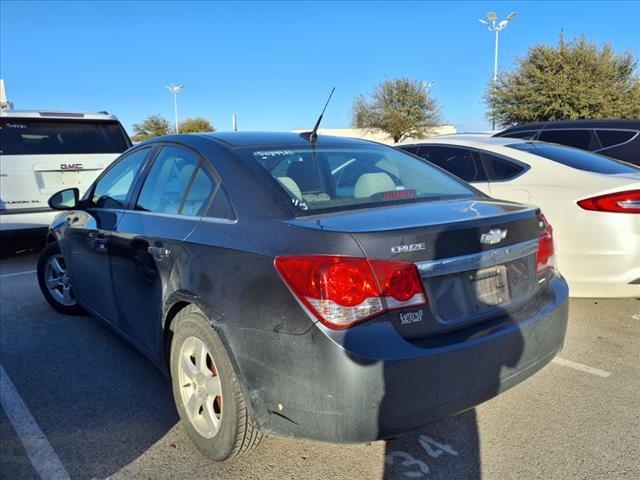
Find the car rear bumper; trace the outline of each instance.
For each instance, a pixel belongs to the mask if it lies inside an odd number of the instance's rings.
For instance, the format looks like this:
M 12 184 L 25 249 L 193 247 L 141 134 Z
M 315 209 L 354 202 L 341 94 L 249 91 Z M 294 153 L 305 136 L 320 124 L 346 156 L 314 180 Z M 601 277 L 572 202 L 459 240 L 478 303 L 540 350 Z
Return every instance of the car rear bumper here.
M 563 279 L 554 276 L 548 296 L 516 314 L 502 316 L 472 330 L 443 335 L 426 340 L 408 341 L 399 336 L 387 321 L 367 322 L 346 331 L 328 331 L 318 324 L 304 335 L 287 335 L 268 333 L 253 336 L 244 331 L 244 354 L 236 358 L 237 366 L 254 419 L 263 432 L 273 435 L 297 437 L 334 442 L 362 442 L 388 438 L 471 408 L 526 379 L 549 362 L 563 346 L 568 316 L 568 289 Z
M 633 284 L 640 276 L 640 216 L 633 214 L 607 213 L 580 210 L 576 213 L 574 223 L 565 229 L 556 233 L 558 267 L 569 283 L 571 297 L 640 297 L 640 284 Z

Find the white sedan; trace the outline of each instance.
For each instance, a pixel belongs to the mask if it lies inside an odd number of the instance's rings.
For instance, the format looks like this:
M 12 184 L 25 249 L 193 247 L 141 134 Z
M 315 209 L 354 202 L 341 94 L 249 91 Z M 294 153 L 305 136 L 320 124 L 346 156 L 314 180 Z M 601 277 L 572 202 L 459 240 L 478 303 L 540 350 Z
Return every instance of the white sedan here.
M 584 151 L 553 144 L 479 135 L 451 135 L 435 137 L 424 142 L 398 146 L 445 169 L 470 183 L 492 197 L 539 206 L 554 229 L 558 267 L 570 284 L 570 295 L 576 297 L 640 297 L 640 167 Z

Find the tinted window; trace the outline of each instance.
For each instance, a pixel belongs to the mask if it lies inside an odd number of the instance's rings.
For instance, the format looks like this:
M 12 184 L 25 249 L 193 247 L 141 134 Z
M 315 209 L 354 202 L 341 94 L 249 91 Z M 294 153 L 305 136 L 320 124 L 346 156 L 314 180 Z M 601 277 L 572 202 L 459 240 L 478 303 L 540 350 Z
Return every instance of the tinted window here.
M 231 219 L 231 220 L 236 218 L 230 201 L 226 193 L 223 188 L 218 188 L 216 192 L 210 207 L 207 213 L 207 217 L 218 218 Z
M 439 166 L 467 182 L 486 181 L 486 176 L 481 165 L 470 150 L 460 148 L 436 146 L 421 146 L 418 152 L 419 156 Z
M 635 131 L 611 130 L 596 130 L 597 134 L 600 140 L 600 142 L 603 148 L 609 147 L 623 143 L 627 142 L 635 136 L 639 132 Z
M 529 140 L 534 138 L 538 131 L 534 130 L 535 131 L 518 131 L 505 133 L 504 135 L 500 134 L 499 136 L 501 136 L 513 138 L 519 138 Z
M 198 169 L 193 179 L 188 192 L 185 198 L 181 213 L 190 216 L 202 216 L 205 212 L 215 188 L 216 182 L 209 171 L 201 166 Z
M 614 159 L 593 153 L 571 148 L 548 144 L 538 143 L 520 143 L 507 146 L 522 151 L 523 151 L 549 159 L 580 170 L 605 174 L 613 174 L 636 173 L 640 172 L 640 168 L 627 163 L 618 161 Z
M 592 142 L 592 135 L 590 130 L 542 130 L 539 135 L 538 139 L 545 142 L 556 143 L 586 150 L 590 149 Z
M 517 163 L 486 153 L 482 153 L 481 155 L 487 170 L 487 174 L 490 181 L 503 181 L 512 179 L 522 173 L 525 169 L 525 167 Z
M 417 146 L 401 146 L 399 148 L 412 154 L 417 154 L 418 148 Z
M 0 153 L 6 155 L 78 154 L 123 153 L 130 145 L 128 138 L 118 122 L 110 121 L 102 121 L 34 119 L 16 118 L 18 119 L 1 119 L 0 124 Z
M 270 174 L 280 187 L 290 198 L 291 204 L 299 211 L 340 210 L 368 207 L 388 203 L 404 203 L 416 201 L 477 197 L 476 193 L 472 191 L 461 182 L 447 175 L 427 163 L 396 149 L 380 145 L 354 145 L 345 147 L 299 146 L 272 148 L 248 148 L 241 150 L 249 161 L 256 162 Z
M 199 159 L 194 153 L 177 147 L 168 146 L 162 148 L 151 169 L 145 181 L 139 196 L 136 209 L 154 212 L 175 214 L 179 213 L 183 198 L 198 165 Z
M 123 208 L 127 197 L 136 176 L 140 170 L 151 148 L 143 148 L 132 153 L 122 158 L 110 168 L 105 173 L 97 182 L 93 191 L 92 198 L 92 202 L 96 208 Z

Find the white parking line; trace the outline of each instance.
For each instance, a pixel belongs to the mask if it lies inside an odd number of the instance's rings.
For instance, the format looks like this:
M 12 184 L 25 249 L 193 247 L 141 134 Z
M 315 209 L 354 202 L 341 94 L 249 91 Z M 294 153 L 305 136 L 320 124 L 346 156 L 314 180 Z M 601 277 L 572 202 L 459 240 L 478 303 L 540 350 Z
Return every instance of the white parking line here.
M 42 480 L 69 480 L 70 478 L 57 455 L 42 432 L 3 368 L 0 364 L 0 403 L 23 445 L 32 465 Z
M 563 366 L 587 373 L 588 373 L 605 378 L 609 377 L 612 373 L 610 372 L 592 367 L 565 359 L 559 357 L 555 357 L 552 361 L 557 364 Z
M 15 276 L 30 274 L 34 274 L 37 272 L 34 270 L 30 271 L 28 271 L 12 273 L 4 274 L 0 274 L 0 278 L 3 278 Z

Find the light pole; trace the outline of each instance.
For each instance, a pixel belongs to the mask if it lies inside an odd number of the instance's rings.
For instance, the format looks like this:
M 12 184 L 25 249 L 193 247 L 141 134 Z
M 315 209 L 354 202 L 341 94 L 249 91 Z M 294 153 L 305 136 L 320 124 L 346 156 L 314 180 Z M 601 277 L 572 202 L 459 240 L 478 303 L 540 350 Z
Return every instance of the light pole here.
M 497 17 L 495 12 L 488 12 L 487 16 L 487 20 L 479 19 L 480 22 L 486 26 L 490 32 L 495 32 L 495 42 L 494 63 L 493 84 L 495 88 L 497 80 L 498 59 L 499 37 L 499 32 L 503 30 L 508 24 L 512 20 L 516 17 L 517 13 L 515 12 L 510 13 L 505 19 L 497 23 L 496 22 Z M 495 112 L 492 121 L 492 129 L 495 130 Z
M 173 92 L 174 100 L 174 105 L 175 123 L 175 127 L 176 133 L 179 133 L 178 115 L 177 102 L 177 94 L 181 92 L 185 85 L 181 85 L 171 84 L 165 87 L 168 89 L 172 94 Z

